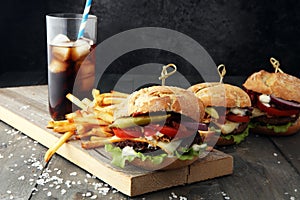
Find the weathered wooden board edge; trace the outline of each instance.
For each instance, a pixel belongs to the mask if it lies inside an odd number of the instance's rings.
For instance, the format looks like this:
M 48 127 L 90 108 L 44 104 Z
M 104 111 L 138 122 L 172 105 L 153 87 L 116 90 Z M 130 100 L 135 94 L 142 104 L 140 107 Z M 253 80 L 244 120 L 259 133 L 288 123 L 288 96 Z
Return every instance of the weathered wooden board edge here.
M 201 160 L 190 165 L 189 170 L 189 174 L 188 178 L 187 183 L 191 183 L 198 182 L 198 180 L 203 180 L 201 181 L 207 180 L 212 178 L 210 177 L 219 177 L 232 174 L 233 172 L 234 164 L 234 160 L 232 156 L 224 153 L 215 149 L 210 152 L 211 155 L 206 157 Z M 205 165 L 202 164 L 205 162 Z
M 150 172 L 130 174 L 126 173 L 126 171 L 119 170 L 106 163 L 100 163 L 96 156 L 100 157 L 94 150 L 90 151 L 82 150 L 79 144 L 67 143 L 60 148 L 57 153 L 71 162 L 89 172 L 121 192 L 129 196 L 135 196 L 154 191 L 185 184 L 192 182 L 202 181 L 203 180 L 201 176 L 194 176 L 201 179 L 194 178 L 191 182 L 189 177 L 193 176 L 191 169 L 197 169 L 197 165 L 191 168 L 188 165 L 187 167 L 175 170 Z M 38 125 L 23 117 L 17 114 L 19 110 L 10 109 L 0 104 L 0 119 L 47 147 L 49 147 L 57 141 L 59 136 L 56 134 L 52 133 L 43 126 Z M 27 90 L 37 90 L 41 91 L 43 87 L 46 91 L 46 86 L 25 86 L 27 87 L 13 88 L 9 88 L 10 92 L 15 92 L 19 94 Z M 217 157 L 213 158 L 213 154 L 208 156 L 210 160 L 214 161 L 215 158 L 220 159 Z M 140 189 L 141 183 L 146 183 L 148 187 L 142 186 L 143 190 Z M 224 158 L 229 155 L 222 153 Z M 76 156 L 83 153 L 84 153 L 84 156 Z M 6 104 L 10 103 L 8 97 Z M 227 175 L 227 171 L 226 174 L 219 174 L 220 176 Z M 17 103 L 22 104 L 22 99 Z M 210 178 L 214 178 L 218 176 L 211 176 Z M 148 182 L 153 183 L 151 187 Z M 43 137 L 39 137 L 42 133 Z M 6 90 L 5 88 L 0 90 Z M 195 163 L 202 162 L 200 161 Z
M 138 184 L 133 184 L 132 192 L 131 196 L 135 196 L 172 187 L 177 186 L 189 184 L 219 177 L 229 175 L 233 173 L 233 157 L 218 150 L 214 149 L 205 156 L 207 157 L 202 158 L 190 165 L 182 168 L 172 170 L 168 170 L 168 174 L 164 171 L 156 171 L 153 175 L 153 177 L 149 176 L 142 180 L 138 180 Z M 146 183 L 143 187 L 143 193 L 136 189 L 135 186 L 140 186 L 141 183 Z M 163 184 L 166 187 L 158 187 L 158 182 L 167 182 Z M 172 184 L 167 180 L 172 179 L 173 178 L 172 182 L 175 182 Z M 136 177 L 135 181 L 141 177 Z

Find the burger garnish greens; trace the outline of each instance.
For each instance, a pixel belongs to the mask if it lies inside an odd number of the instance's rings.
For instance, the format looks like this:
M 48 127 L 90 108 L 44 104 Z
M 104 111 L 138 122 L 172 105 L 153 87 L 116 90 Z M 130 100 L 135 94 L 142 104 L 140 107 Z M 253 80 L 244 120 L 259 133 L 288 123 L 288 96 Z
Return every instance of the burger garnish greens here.
M 228 141 L 233 141 L 233 143 L 238 144 L 241 142 L 248 136 L 249 132 L 249 128 L 248 126 L 250 121 L 251 111 L 251 107 L 243 108 L 236 108 L 238 107 L 230 108 L 226 108 L 225 112 L 222 110 L 225 108 L 217 108 L 209 107 L 206 109 L 207 117 L 210 119 L 206 121 L 209 126 L 209 129 L 214 132 L 219 133 L 221 138 Z M 223 145 L 224 142 L 219 141 L 218 140 L 217 145 Z M 215 114 L 213 116 L 209 114 L 213 109 Z M 205 134 L 204 130 L 201 132 Z M 216 110 L 220 110 L 219 112 Z
M 249 124 L 252 111 L 251 102 L 249 96 L 241 88 L 229 84 L 225 84 L 216 82 L 209 83 L 202 83 L 194 85 L 189 88 L 190 91 L 194 92 L 197 97 L 202 100 L 205 106 L 205 115 L 203 121 L 205 123 L 209 126 L 209 131 L 200 131 L 203 137 L 207 141 L 211 141 L 212 145 L 215 143 L 220 146 L 225 145 L 238 144 L 244 140 L 248 136 L 249 132 Z
M 113 131 L 117 140 L 111 144 L 105 145 L 105 150 L 111 154 L 113 164 L 120 167 L 124 167 L 126 162 L 137 163 L 134 161 L 139 160 L 139 165 L 141 162 L 153 165 L 145 169 L 159 169 L 163 165 L 168 165 L 172 163 L 164 164 L 165 160 L 178 160 L 184 162 L 190 163 L 199 157 L 206 149 L 206 147 L 197 131 L 199 127 L 202 129 L 207 130 L 206 124 L 200 124 L 198 119 L 203 118 L 204 112 L 204 108 L 202 102 L 197 99 L 193 94 L 185 90 L 176 87 L 156 86 L 145 88 L 133 93 L 120 109 L 122 109 L 120 115 L 116 114 L 116 119 L 110 127 Z M 146 168 L 143 164 L 142 168 Z
M 293 134 L 300 129 L 299 115 L 300 113 L 300 95 L 297 91 L 300 85 L 300 79 L 284 73 L 270 73 L 263 70 L 255 73 L 250 76 L 243 85 L 250 97 L 254 108 L 252 114 L 251 122 L 255 132 L 265 134 L 263 133 L 274 135 L 288 135 Z

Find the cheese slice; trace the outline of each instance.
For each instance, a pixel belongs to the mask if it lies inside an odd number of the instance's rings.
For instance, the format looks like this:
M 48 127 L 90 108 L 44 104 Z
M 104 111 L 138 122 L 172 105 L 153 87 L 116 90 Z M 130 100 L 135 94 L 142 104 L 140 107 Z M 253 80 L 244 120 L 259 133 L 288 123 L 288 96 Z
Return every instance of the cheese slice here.
M 223 134 L 229 134 L 239 126 L 239 123 L 233 122 L 227 120 L 226 119 L 224 124 L 220 124 L 216 122 L 213 122 L 221 129 L 222 133 Z

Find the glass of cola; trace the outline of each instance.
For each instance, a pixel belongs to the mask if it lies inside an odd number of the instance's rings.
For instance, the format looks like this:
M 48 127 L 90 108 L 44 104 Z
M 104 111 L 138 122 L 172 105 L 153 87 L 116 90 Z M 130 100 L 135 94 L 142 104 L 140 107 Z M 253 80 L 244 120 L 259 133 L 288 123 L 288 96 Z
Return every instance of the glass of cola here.
M 89 97 L 94 86 L 95 74 L 95 58 L 93 50 L 96 44 L 97 32 L 97 17 L 93 15 L 89 15 L 85 28 L 84 36 L 78 39 L 77 37 L 82 19 L 82 14 L 61 13 L 59 14 L 48 14 L 46 18 L 48 65 L 48 89 L 49 111 L 53 120 L 64 120 L 66 114 L 72 112 L 72 103 L 65 97 L 69 92 L 80 98 Z

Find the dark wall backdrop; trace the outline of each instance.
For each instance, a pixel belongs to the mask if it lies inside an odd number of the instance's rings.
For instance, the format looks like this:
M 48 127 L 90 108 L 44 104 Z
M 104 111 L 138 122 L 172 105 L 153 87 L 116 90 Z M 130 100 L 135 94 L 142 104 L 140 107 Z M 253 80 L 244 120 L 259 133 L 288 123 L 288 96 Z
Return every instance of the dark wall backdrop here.
M 283 70 L 300 78 L 299 64 L 300 42 L 300 0 L 277 0 L 271 1 L 261 0 L 243 1 L 237 0 L 94 0 L 90 13 L 98 15 L 98 41 L 100 42 L 113 35 L 132 28 L 152 26 L 173 29 L 188 35 L 200 43 L 210 54 L 217 64 L 224 63 L 227 67 L 227 75 L 242 75 L 246 76 L 262 68 L 273 70 L 269 63 L 269 58 L 273 56 L 279 60 Z M 46 77 L 46 48 L 45 25 L 45 14 L 56 12 L 73 12 L 82 13 L 85 2 L 84 0 L 47 0 L 39 1 L 29 0 L 25 1 L 19 0 L 1 2 L 3 8 L 0 14 L 2 46 L 1 51 L 0 74 L 11 71 L 42 71 Z

